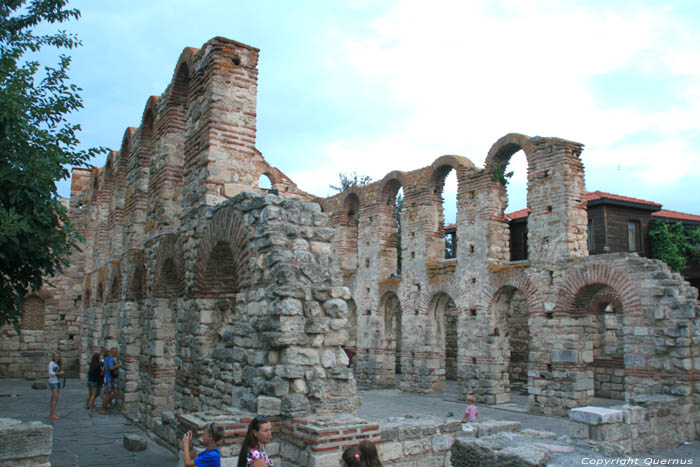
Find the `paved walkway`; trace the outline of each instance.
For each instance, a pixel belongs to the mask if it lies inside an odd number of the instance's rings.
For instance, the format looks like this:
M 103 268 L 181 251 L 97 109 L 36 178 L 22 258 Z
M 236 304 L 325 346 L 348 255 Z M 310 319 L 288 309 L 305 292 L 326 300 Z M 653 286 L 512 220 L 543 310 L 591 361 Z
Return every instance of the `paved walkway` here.
M 50 390 L 33 390 L 31 386 L 32 382 L 18 379 L 0 379 L 0 417 L 7 417 L 27 421 L 40 421 L 53 426 L 53 451 L 50 458 L 51 466 L 110 466 L 114 467 L 131 466 L 177 466 L 177 455 L 153 441 L 149 440 L 147 449 L 139 452 L 130 452 L 123 447 L 123 436 L 128 433 L 148 435 L 118 412 L 107 415 L 87 411 L 84 406 L 87 393 L 86 385 L 75 379 L 67 381 L 66 387 L 61 390 L 57 410 L 61 418 L 57 420 L 49 419 Z
M 0 417 L 8 417 L 26 421 L 40 421 L 53 425 L 53 452 L 50 458 L 52 466 L 177 466 L 177 455 L 150 438 L 147 450 L 139 452 L 129 452 L 122 445 L 124 434 L 131 433 L 149 436 L 119 412 L 108 415 L 85 411 L 84 405 L 87 388 L 77 380 L 69 380 L 65 388 L 61 390 L 57 411 L 62 417 L 58 420 L 50 420 L 48 416 L 49 390 L 31 390 L 32 382 L 18 379 L 0 379 Z M 372 421 L 380 421 L 390 417 L 428 415 L 454 420 L 462 417 L 465 404 L 458 400 L 456 385 L 448 384 L 447 393 L 442 395 L 425 396 L 403 393 L 397 390 L 360 389 L 358 393 L 364 400 L 357 416 Z M 514 420 L 521 423 L 522 427 L 568 435 L 570 422 L 566 418 L 540 416 L 527 413 L 527 397 L 514 395 L 512 403 L 497 408 L 478 405 L 480 419 Z M 685 445 L 657 452 L 653 455 L 637 455 L 639 459 L 693 459 L 692 465 L 700 465 L 700 442 L 694 441 Z M 600 400 L 601 405 L 610 405 L 610 401 Z

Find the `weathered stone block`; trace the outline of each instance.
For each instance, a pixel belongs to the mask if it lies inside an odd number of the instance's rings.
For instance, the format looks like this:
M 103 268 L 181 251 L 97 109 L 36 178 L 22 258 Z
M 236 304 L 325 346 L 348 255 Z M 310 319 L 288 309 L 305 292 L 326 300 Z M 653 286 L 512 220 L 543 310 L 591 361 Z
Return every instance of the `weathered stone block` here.
M 142 436 L 134 434 L 125 434 L 123 438 L 123 447 L 130 451 L 141 451 L 147 449 L 148 442 L 146 438 Z

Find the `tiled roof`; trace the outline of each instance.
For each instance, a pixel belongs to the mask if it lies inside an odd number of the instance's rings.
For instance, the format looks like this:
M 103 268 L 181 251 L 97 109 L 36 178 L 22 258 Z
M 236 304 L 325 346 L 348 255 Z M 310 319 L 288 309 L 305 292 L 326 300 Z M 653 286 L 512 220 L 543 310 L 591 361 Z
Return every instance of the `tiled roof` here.
M 674 220 L 685 221 L 700 222 L 700 216 L 670 210 L 666 210 L 662 209 L 662 210 L 652 213 L 651 216 L 657 218 L 670 219 Z
M 456 224 L 452 224 L 444 226 L 444 230 L 447 231 L 447 230 L 456 229 Z
M 599 191 L 595 191 L 586 193 L 586 201 L 589 202 L 596 200 L 602 199 L 606 199 L 625 202 L 639 204 L 643 204 L 660 208 L 662 204 L 635 198 L 613 194 Z
M 524 218 L 528 217 L 530 212 L 531 212 L 530 208 L 525 208 L 510 213 L 506 213 L 505 216 L 508 221 L 510 221 Z

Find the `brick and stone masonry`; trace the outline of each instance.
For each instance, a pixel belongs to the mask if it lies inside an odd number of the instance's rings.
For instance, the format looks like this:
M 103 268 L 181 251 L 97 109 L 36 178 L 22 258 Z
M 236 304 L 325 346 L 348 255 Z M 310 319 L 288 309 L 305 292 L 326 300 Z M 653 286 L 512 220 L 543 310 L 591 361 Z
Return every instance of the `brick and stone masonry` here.
M 619 399 L 663 394 L 687 398 L 693 434 L 700 400 L 697 291 L 661 262 L 626 254 L 588 256 L 584 172 L 580 157 L 583 145 L 562 139 L 508 134 L 493 144 L 481 169 L 464 156 L 447 155 L 414 172 L 392 171 L 381 180 L 322 199 L 301 191 L 287 176 L 269 164 L 255 147 L 258 49 L 223 38 L 214 38 L 198 49 L 184 49 L 165 93 L 148 98 L 138 127 L 125 129 L 120 149 L 109 154 L 104 168 L 74 169 L 69 210 L 74 226 L 86 239 L 81 252 L 75 252 L 65 274 L 29 297 L 20 335 L 3 328 L 0 340 L 0 376 L 43 376 L 51 351 L 61 350 L 67 370 L 85 377 L 91 352 L 116 345 L 124 364 L 119 401 L 150 429 L 175 445 L 185 415 L 235 410 L 279 417 L 281 436 L 295 446 L 294 456 L 314 455 L 290 434 L 298 433 L 296 421 L 321 416 L 325 425 L 340 424 L 358 408 L 355 383 L 421 393 L 442 392 L 447 380 L 456 380 L 466 393 L 487 404 L 508 402 L 512 388 L 528 394 L 531 409 L 546 414 L 566 414 L 571 408 L 589 405 L 594 396 Z M 501 180 L 512 154 L 524 151 L 528 165 L 527 261 L 510 261 L 506 190 Z M 444 259 L 443 185 L 451 170 L 458 174 L 456 258 Z M 398 190 L 403 190 L 400 242 L 394 212 Z M 343 347 L 358 352 L 350 369 Z M 259 179 L 268 178 L 273 190 L 259 189 Z

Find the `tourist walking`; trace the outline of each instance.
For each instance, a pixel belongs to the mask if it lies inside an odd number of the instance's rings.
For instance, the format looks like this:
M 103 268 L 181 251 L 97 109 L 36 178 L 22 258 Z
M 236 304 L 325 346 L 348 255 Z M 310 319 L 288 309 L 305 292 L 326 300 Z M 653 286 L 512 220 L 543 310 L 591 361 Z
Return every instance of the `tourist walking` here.
M 86 400 L 86 409 L 90 410 L 94 410 L 94 404 L 100 382 L 103 377 L 102 374 L 103 368 L 100 362 L 100 353 L 94 353 L 88 370 L 87 387 L 88 385 L 88 394 Z
M 221 454 L 218 447 L 223 439 L 224 431 L 223 426 L 215 426 L 214 422 L 204 429 L 203 433 L 202 442 L 208 447 L 195 456 L 196 453 L 192 449 L 192 432 L 190 431 L 183 436 L 184 458 L 184 465 L 187 467 L 220 467 L 221 463 Z
M 63 372 L 61 369 L 61 361 L 59 352 L 52 355 L 52 359 L 49 363 L 48 368 L 49 379 L 48 382 L 51 393 L 50 410 L 50 419 L 57 419 L 60 417 L 56 412 L 56 407 L 59 397 L 59 377 L 63 376 Z
M 109 403 L 118 396 L 118 389 L 116 383 L 116 379 L 121 364 L 118 360 L 117 347 L 112 347 L 110 351 L 110 356 L 106 359 L 104 364 L 105 370 L 105 393 L 100 413 L 102 414 L 106 414 Z
M 358 446 L 361 454 L 362 467 L 383 467 L 377 451 L 375 444 L 367 440 L 362 440 Z
M 240 451 L 237 467 L 273 467 L 273 464 L 264 449 L 264 444 L 270 441 L 272 437 L 271 424 L 264 416 L 258 415 L 250 423 Z

